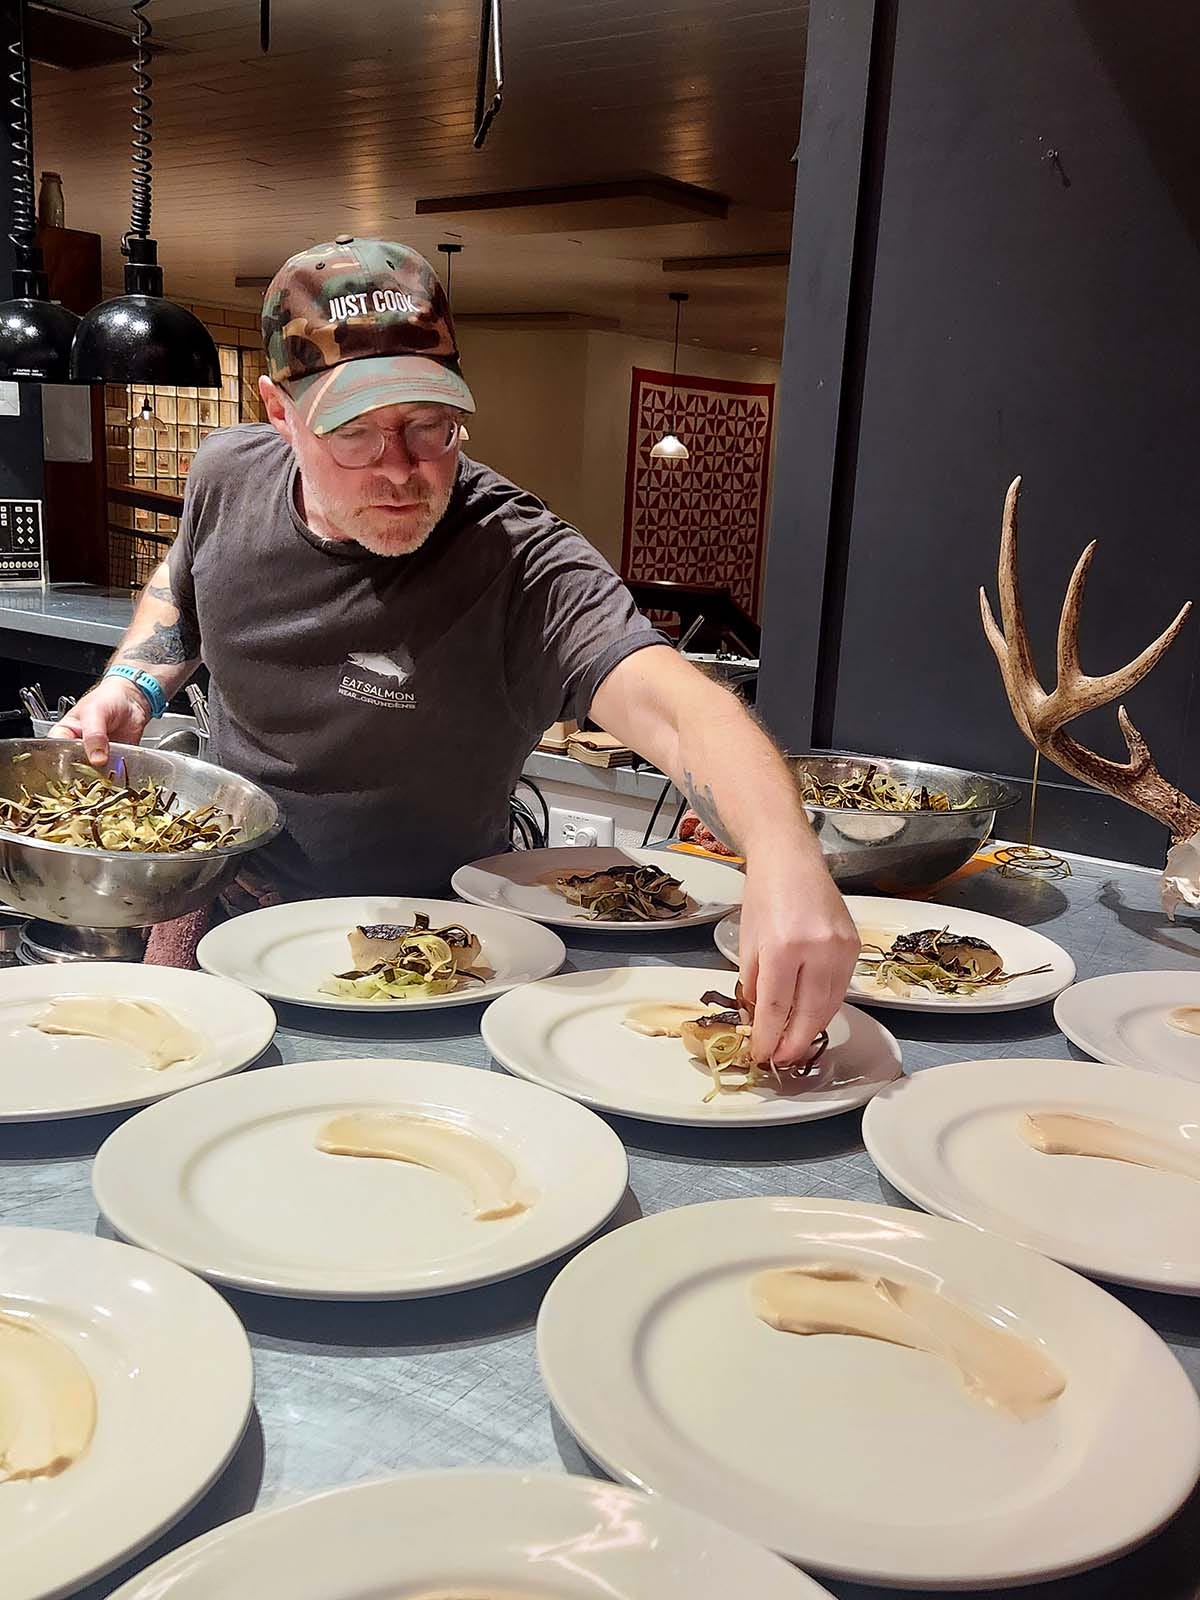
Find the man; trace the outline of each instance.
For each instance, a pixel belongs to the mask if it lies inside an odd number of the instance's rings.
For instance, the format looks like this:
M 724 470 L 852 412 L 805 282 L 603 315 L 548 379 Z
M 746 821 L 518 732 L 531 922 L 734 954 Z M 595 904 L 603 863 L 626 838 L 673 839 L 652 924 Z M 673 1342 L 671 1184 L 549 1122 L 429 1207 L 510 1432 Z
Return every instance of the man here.
M 543 729 L 561 717 L 590 718 L 670 774 L 710 829 L 739 846 L 747 861 L 740 978 L 756 1006 L 752 1044 L 760 1060 L 799 1061 L 840 1003 L 859 944 L 782 760 L 738 700 L 681 659 L 636 611 L 628 591 L 596 550 L 532 496 L 459 453 L 461 420 L 475 405 L 462 375 L 449 309 L 436 272 L 402 244 L 343 237 L 289 259 L 269 287 L 262 316 L 271 374 L 259 383 L 269 422 L 223 430 L 207 440 L 193 462 L 178 540 L 146 588 L 109 670 L 55 731 L 82 738 L 89 761 L 102 766 L 111 740 L 132 742 L 204 659 L 211 675 L 212 759 L 257 781 L 281 802 L 286 831 L 251 862 L 282 897 L 440 892 L 457 864 L 507 847 L 510 793 Z

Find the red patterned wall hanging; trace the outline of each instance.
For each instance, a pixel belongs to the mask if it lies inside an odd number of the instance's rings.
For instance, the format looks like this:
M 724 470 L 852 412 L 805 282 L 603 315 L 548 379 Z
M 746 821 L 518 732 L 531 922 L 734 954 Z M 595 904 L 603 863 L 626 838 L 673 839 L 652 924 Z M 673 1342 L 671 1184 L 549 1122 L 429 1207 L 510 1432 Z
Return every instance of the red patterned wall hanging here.
M 635 368 L 632 377 L 622 568 L 624 577 L 641 581 L 672 580 L 728 587 L 734 599 L 757 620 L 767 492 L 774 386 L 692 376 Z M 676 432 L 690 450 L 687 462 L 653 460 L 650 447 L 666 432 Z

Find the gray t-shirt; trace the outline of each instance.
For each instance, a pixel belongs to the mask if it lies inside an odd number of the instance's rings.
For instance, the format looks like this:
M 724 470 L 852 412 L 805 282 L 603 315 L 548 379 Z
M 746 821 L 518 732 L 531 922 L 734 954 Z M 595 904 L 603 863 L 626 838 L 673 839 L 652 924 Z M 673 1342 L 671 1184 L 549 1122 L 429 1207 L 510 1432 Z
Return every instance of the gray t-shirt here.
M 640 614 L 616 573 L 588 542 L 535 499 L 486 467 L 463 458 L 446 514 L 420 551 L 397 559 L 374 556 L 356 544 L 329 544 L 310 532 L 294 509 L 294 454 L 269 425 L 253 424 L 222 431 L 208 438 L 192 465 L 180 531 L 169 558 L 174 595 L 197 622 L 211 679 L 212 760 L 257 781 L 281 803 L 287 826 L 277 842 L 250 860 L 288 899 L 339 894 L 440 892 L 458 864 L 508 847 L 510 796 L 530 750 L 553 720 L 585 717 L 597 687 L 622 658 L 663 639 Z

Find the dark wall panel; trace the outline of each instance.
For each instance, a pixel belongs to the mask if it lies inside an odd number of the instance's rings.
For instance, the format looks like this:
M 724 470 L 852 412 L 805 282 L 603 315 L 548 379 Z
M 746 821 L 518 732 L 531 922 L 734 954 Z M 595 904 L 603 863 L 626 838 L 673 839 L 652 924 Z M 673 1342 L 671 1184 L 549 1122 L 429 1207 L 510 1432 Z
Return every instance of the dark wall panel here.
M 840 490 L 848 479 L 839 449 L 847 343 L 853 340 L 852 307 L 862 200 L 860 190 L 874 47 L 876 0 L 825 0 L 810 6 L 790 273 L 773 480 L 771 525 L 764 582 L 762 660 L 756 706 L 779 742 L 797 752 L 811 746 L 814 689 L 818 671 L 831 527 Z
M 1024 474 L 1022 570 L 1030 621 L 1044 674 L 1053 671 L 1053 631 L 1065 582 L 1084 543 L 1100 538 L 1082 630 L 1084 666 L 1097 673 L 1132 657 L 1200 587 L 1200 170 L 1196 157 L 1195 87 L 1200 69 L 1200 9 L 1165 0 L 1132 6 L 1097 0 L 891 0 L 894 45 L 852 503 L 834 539 L 843 541 L 844 609 L 823 630 L 837 652 L 818 742 L 1028 775 L 1031 752 L 1015 728 L 980 628 L 976 592 L 981 581 L 993 589 L 1001 503 L 1010 477 Z M 1163 769 L 1200 795 L 1200 749 L 1192 700 L 1200 654 L 1200 612 L 1172 652 L 1129 702 Z M 1117 812 L 1093 844 L 1111 855 L 1125 836 L 1160 858 L 1162 835 Z M 1112 709 L 1079 723 L 1080 736 L 1109 755 L 1125 756 Z

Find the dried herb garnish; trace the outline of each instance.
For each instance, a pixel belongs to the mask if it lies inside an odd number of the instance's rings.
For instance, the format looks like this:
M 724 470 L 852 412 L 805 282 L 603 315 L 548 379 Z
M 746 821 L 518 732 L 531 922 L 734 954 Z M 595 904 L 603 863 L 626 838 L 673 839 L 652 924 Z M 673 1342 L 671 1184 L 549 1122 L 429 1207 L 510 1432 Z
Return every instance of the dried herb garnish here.
M 809 1056 L 802 1062 L 784 1066 L 771 1061 L 758 1063 L 750 1054 L 749 1041 L 752 1029 L 753 1007 L 748 1001 L 739 982 L 733 999 L 715 991 L 708 991 L 701 998 L 701 1004 L 722 1006 L 723 1010 L 702 1016 L 683 1025 L 681 1036 L 690 1053 L 707 1068 L 713 1085 L 703 1099 L 706 1104 L 723 1093 L 753 1089 L 767 1082 L 779 1090 L 802 1079 L 812 1072 L 829 1046 L 829 1035 L 824 1029 L 813 1040 Z
M 795 770 L 804 804 L 835 809 L 893 812 L 943 812 L 977 809 L 980 803 L 977 795 L 973 794 L 962 800 L 953 801 L 943 792 L 931 790 L 925 785 L 906 789 L 872 762 L 864 770 L 855 772 L 848 778 L 833 782 L 822 783 L 803 767 Z
M 588 873 L 554 873 L 552 884 L 568 901 L 581 907 L 591 920 L 635 921 L 672 920 L 684 914 L 690 902 L 681 882 L 653 864 L 619 864 Z
M 1018 978 L 1050 971 L 1049 963 L 1023 972 L 1006 972 L 998 952 L 984 940 L 974 936 L 952 933 L 948 927 L 899 934 L 888 948 L 872 944 L 864 945 L 857 969 L 859 975 L 872 977 L 877 984 L 901 994 L 913 986 L 952 996 L 968 996 L 1004 986 Z
M 0 798 L 0 829 L 32 839 L 86 849 L 155 854 L 211 851 L 236 841 L 241 830 L 213 804 L 194 809 L 174 809 L 177 797 L 150 781 L 141 786 L 117 781 L 76 763 L 75 770 L 85 775 L 71 781 L 51 780 L 44 792 L 32 793 L 22 785 L 20 798 Z

